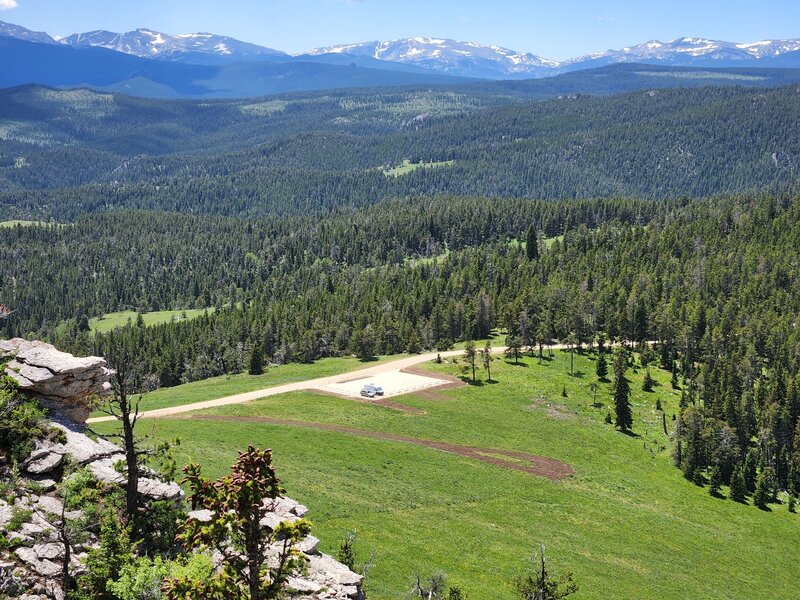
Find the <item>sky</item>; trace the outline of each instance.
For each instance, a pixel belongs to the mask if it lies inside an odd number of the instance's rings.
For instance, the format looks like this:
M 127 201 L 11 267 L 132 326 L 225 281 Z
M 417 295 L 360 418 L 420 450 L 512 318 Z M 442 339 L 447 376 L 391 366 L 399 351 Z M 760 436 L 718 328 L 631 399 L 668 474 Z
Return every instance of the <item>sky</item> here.
M 608 49 L 615 49 L 654 39 L 666 41 L 685 36 L 745 42 L 767 39 L 800 38 L 800 0 L 661 0 L 545 0 L 247 0 L 0 0 L 0 20 L 58 36 L 99 29 L 126 31 L 142 27 L 170 33 L 209 31 L 292 53 L 335 44 L 418 36 L 441 37 L 501 46 L 559 60 Z

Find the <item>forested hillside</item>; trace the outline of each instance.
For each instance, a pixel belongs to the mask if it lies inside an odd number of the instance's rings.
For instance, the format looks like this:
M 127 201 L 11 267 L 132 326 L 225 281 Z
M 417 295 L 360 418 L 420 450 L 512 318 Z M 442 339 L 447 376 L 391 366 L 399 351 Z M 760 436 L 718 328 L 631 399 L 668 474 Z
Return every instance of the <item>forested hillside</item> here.
M 794 131 L 800 124 L 800 93 L 795 85 L 776 89 L 741 88 L 653 89 L 611 97 L 567 96 L 539 103 L 514 95 L 422 90 L 318 95 L 244 102 L 160 103 L 81 91 L 60 93 L 31 87 L 4 92 L 0 121 L 6 139 L 0 148 L 0 218 L 24 218 L 63 222 L 98 210 L 138 208 L 227 215 L 314 214 L 343 206 L 363 206 L 388 198 L 419 194 L 442 194 L 551 199 L 570 198 L 627 197 L 662 199 L 794 186 L 800 150 Z M 390 170 L 406 161 L 412 167 L 396 177 Z M 425 162 L 435 168 L 413 168 Z
M 767 466 L 771 486 L 787 490 L 793 483 L 795 431 L 800 411 L 797 383 L 800 343 L 795 321 L 800 310 L 797 272 L 800 256 L 800 201 L 794 197 L 741 197 L 665 202 L 604 201 L 540 202 L 443 198 L 388 203 L 322 220 L 303 218 L 251 220 L 134 213 L 87 216 L 70 226 L 17 226 L 0 230 L 2 277 L 0 301 L 19 310 L 6 323 L 6 335 L 35 331 L 70 349 L 104 355 L 120 336 L 132 342 L 155 385 L 166 386 L 244 370 L 255 347 L 274 362 L 303 361 L 351 353 L 365 356 L 450 347 L 457 340 L 485 338 L 493 328 L 504 328 L 531 348 L 570 338 L 589 344 L 600 334 L 633 341 L 657 340 L 661 365 L 675 372 L 674 385 L 683 384 L 685 405 L 677 460 L 689 478 L 702 480 L 706 466 L 717 466 L 725 484 L 740 470 L 750 486 Z M 214 306 L 216 312 L 195 319 L 146 328 L 134 323 L 116 332 L 94 335 L 87 331 L 87 317 L 119 308 L 174 309 Z M 762 461 L 761 469 L 742 463 L 755 437 L 759 440 L 749 461 Z M 564 235 L 545 245 L 544 236 Z
M 502 330 L 512 344 L 536 349 L 560 339 L 584 346 L 604 337 L 636 343 L 656 341 L 659 361 L 683 395 L 677 426 L 675 462 L 699 484 L 707 478 L 774 498 L 778 491 L 797 492 L 800 340 L 795 321 L 800 309 L 800 201 L 795 194 L 800 156 L 800 88 L 794 85 L 777 88 L 709 87 L 640 90 L 613 97 L 573 95 L 533 102 L 533 95 L 459 90 L 362 91 L 229 102 L 152 102 L 83 91 L 67 92 L 28 88 L 6 91 L 1 107 L 0 218 L 50 222 L 0 227 L 0 301 L 15 311 L 1 323 L 6 336 L 35 335 L 76 353 L 106 355 L 122 339 L 133 349 L 150 386 L 166 387 L 246 370 L 254 353 L 274 363 L 309 362 L 329 356 L 390 354 L 444 348 Z M 89 331 L 89 319 L 119 311 L 179 311 L 209 309 L 206 314 L 148 327 L 142 318 L 112 332 Z

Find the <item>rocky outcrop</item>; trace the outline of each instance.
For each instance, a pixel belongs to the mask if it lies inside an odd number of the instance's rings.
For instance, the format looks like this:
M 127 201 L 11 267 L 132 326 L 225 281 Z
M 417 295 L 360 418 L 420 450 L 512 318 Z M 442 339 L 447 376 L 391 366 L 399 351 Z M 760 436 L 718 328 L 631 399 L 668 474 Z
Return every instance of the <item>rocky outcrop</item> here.
M 47 408 L 64 418 L 75 423 L 84 423 L 90 412 L 90 399 L 95 396 L 102 396 L 110 391 L 110 378 L 111 372 L 106 366 L 106 361 L 99 357 L 89 357 L 79 358 L 67 353 L 61 352 L 51 345 L 40 341 L 29 341 L 18 338 L 8 340 L 0 340 L 0 357 L 5 357 L 10 359 L 5 368 L 6 374 L 16 380 L 21 390 L 27 394 L 34 396 Z
M 11 545 L 6 550 L 0 549 L 0 596 L 28 600 L 62 600 L 65 596 L 59 582 L 66 553 L 55 524 L 62 518 L 76 521 L 84 518 L 82 512 L 66 510 L 57 490 L 65 462 L 87 468 L 98 481 L 109 486 L 124 485 L 125 477 L 115 465 L 125 459 L 122 449 L 107 440 L 88 434 L 84 426 L 91 396 L 107 393 L 109 373 L 102 358 L 76 358 L 47 344 L 16 339 L 0 342 L 0 353 L 13 356 L 7 367 L 7 374 L 17 380 L 24 391 L 37 397 L 49 409 L 50 427 L 59 433 L 37 441 L 34 450 L 19 466 L 20 478 L 5 500 L 0 499 L 0 531 Z M 320 541 L 315 536 L 308 536 L 296 545 L 296 549 L 307 556 L 307 570 L 289 581 L 292 596 L 312 600 L 356 600 L 362 598 L 361 585 L 363 577 L 318 550 Z M 144 472 L 139 481 L 139 491 L 146 501 L 163 500 L 183 502 L 183 492 L 176 483 L 160 481 L 153 472 Z M 305 516 L 308 511 L 306 507 L 287 497 L 271 501 L 261 526 L 273 528 L 283 521 L 294 521 Z M 86 555 L 100 541 L 92 533 L 89 538 L 70 548 L 69 569 L 74 576 L 83 572 Z M 212 515 L 206 511 L 196 511 L 190 515 L 199 520 L 209 520 Z
M 38 440 L 34 451 L 20 466 L 22 473 L 45 482 L 51 475 L 57 475 L 65 457 L 69 456 L 72 462 L 88 468 L 97 480 L 106 484 L 122 485 L 125 481 L 124 475 L 117 470 L 115 464 L 125 459 L 121 448 L 102 438 L 94 439 L 90 437 L 77 424 L 66 421 L 51 421 L 50 426 L 63 432 L 62 441 Z M 153 474 L 144 473 L 139 481 L 138 488 L 140 494 L 152 500 L 180 500 L 182 496 L 181 488 L 175 483 L 159 481 Z
M 304 554 L 306 558 L 306 568 L 302 576 L 289 578 L 288 584 L 292 597 L 302 597 L 317 600 L 355 600 L 362 597 L 361 588 L 363 576 L 354 572 L 330 556 L 318 551 L 320 540 L 310 534 L 295 545 L 295 549 Z M 282 497 L 268 503 L 269 513 L 261 520 L 261 525 L 273 529 L 281 522 L 294 522 L 306 516 L 309 511 L 306 507 L 289 498 Z M 211 511 L 199 510 L 189 513 L 189 517 L 205 522 L 212 519 Z M 273 548 L 268 549 L 267 553 L 277 557 L 280 550 L 279 543 Z M 221 559 L 219 554 L 215 554 L 214 558 L 218 563 Z

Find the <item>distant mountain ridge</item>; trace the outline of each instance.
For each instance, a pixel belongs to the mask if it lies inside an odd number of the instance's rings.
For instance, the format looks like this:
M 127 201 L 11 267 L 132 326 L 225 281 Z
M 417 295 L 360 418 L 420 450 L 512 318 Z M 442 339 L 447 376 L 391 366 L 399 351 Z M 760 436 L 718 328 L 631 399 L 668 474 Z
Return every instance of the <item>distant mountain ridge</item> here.
M 523 53 L 497 46 L 486 46 L 471 42 L 462 42 L 440 38 L 414 37 L 392 41 L 375 41 L 358 44 L 342 45 L 315 49 L 307 53 L 308 57 L 323 54 L 345 54 L 357 56 L 367 56 L 379 60 L 410 64 L 450 74 L 495 79 L 521 75 L 527 77 L 544 75 L 558 67 L 559 63 L 530 53 Z
M 561 61 L 557 61 L 500 47 L 436 38 L 416 37 L 393 41 L 377 41 L 331 46 L 310 51 L 309 56 L 325 53 L 369 56 L 376 59 L 423 66 L 429 69 L 454 75 L 467 75 L 486 78 L 525 78 L 549 76 L 569 71 L 613 64 L 632 62 L 681 66 L 770 66 L 800 67 L 800 39 L 784 40 L 767 40 L 750 43 L 737 43 L 699 38 L 684 37 L 666 43 L 655 40 L 617 50 L 609 50 Z
M 478 80 L 522 80 L 549 77 L 570 72 L 631 63 L 676 67 L 725 68 L 800 68 L 800 39 L 736 43 L 688 37 L 665 43 L 655 40 L 617 50 L 607 50 L 563 61 L 557 61 L 503 47 L 441 38 L 421 37 L 331 46 L 296 55 L 212 33 L 169 34 L 142 28 L 124 34 L 101 30 L 59 38 L 0 21 L 0 88 L 31 83 L 60 87 L 86 87 L 148 97 L 178 98 L 182 97 L 229 98 L 297 91 L 376 86 L 454 84 Z
M 424 70 L 452 76 L 489 79 L 521 79 L 550 76 L 570 71 L 614 64 L 634 62 L 677 66 L 800 67 L 800 39 L 774 40 L 740 43 L 693 37 L 683 37 L 667 42 L 653 40 L 620 49 L 613 49 L 559 61 L 494 45 L 486 45 L 443 38 L 420 37 L 327 46 L 292 56 L 282 51 L 212 33 L 169 34 L 145 28 L 123 33 L 100 30 L 75 34 L 56 40 L 47 34 L 0 21 L 0 36 L 36 43 L 61 44 L 76 48 L 102 48 L 142 58 L 207 65 L 254 61 L 291 62 L 297 60 L 341 65 L 346 63 L 334 57 L 353 57 L 353 64 L 362 67 L 419 72 Z
M 79 48 L 92 47 L 100 47 L 144 58 L 150 58 L 207 64 L 228 61 L 290 59 L 286 53 L 269 48 L 210 33 L 195 33 L 172 35 L 141 28 L 134 31 L 123 33 L 117 33 L 103 30 L 74 34 L 60 40 L 60 43 Z

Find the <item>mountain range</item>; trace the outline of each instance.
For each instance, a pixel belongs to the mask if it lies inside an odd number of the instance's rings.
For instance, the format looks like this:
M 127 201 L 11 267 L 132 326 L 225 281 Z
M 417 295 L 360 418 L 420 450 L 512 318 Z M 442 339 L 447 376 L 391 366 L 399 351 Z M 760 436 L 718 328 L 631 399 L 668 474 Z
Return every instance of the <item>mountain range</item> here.
M 414 37 L 390 42 L 371 42 L 333 46 L 311 50 L 308 55 L 335 54 L 367 56 L 382 60 L 418 65 L 429 69 L 454 75 L 494 79 L 508 79 L 550 76 L 565 72 L 618 63 L 636 63 L 682 66 L 772 66 L 793 67 L 800 66 L 800 40 L 769 40 L 752 43 L 736 43 L 687 37 L 665 43 L 655 40 L 618 50 L 609 50 L 562 61 L 551 60 L 528 53 L 523 53 L 496 46 L 488 46 L 437 38 Z
M 170 97 L 232 97 L 329 88 L 410 85 L 456 84 L 477 80 L 502 80 L 539 78 L 622 63 L 636 63 L 682 67 L 771 67 L 800 68 L 800 39 L 738 43 L 687 37 L 668 42 L 653 40 L 642 44 L 558 61 L 501 47 L 439 38 L 415 37 L 392 41 L 375 41 L 318 48 L 296 55 L 211 33 L 168 34 L 145 28 L 123 33 L 98 30 L 59 38 L 0 21 L 0 88 L 32 83 L 63 87 L 85 86 L 143 96 Z

